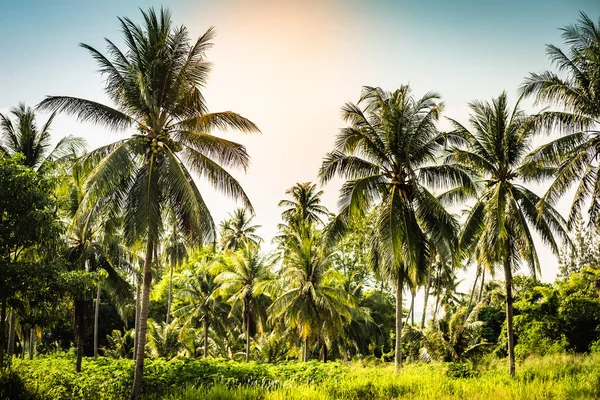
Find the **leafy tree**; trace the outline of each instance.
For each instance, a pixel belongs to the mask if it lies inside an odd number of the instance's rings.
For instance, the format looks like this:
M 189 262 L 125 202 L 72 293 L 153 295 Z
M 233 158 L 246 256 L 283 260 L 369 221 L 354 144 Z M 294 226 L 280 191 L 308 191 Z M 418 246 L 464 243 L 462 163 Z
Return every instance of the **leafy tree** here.
M 298 183 L 284 192 L 292 198 L 279 201 L 279 207 L 287 207 L 282 213 L 283 220 L 288 224 L 299 223 L 303 221 L 313 224 L 317 224 L 324 225 L 322 218 L 328 216 L 329 212 L 325 206 L 321 205 L 321 197 L 323 194 L 323 190 L 317 190 L 317 185 L 310 182 Z
M 565 135 L 536 149 L 529 157 L 529 162 L 536 163 L 555 176 L 549 188 L 540 201 L 540 207 L 547 204 L 552 206 L 574 183 L 578 183 L 568 219 L 570 229 L 581 216 L 582 208 L 588 204 L 589 223 L 600 228 L 600 179 L 598 159 L 600 152 L 600 133 L 597 128 L 600 123 L 600 50 L 600 19 L 596 24 L 586 14 L 581 13 L 578 23 L 562 28 L 562 36 L 569 50 L 565 51 L 551 44 L 546 47 L 548 56 L 561 74 L 548 71 L 540 73 L 531 73 L 519 90 L 526 96 L 535 96 L 536 103 L 554 106 L 559 110 L 549 110 L 539 114 L 536 123 L 547 131 L 557 127 Z
M 333 268 L 331 252 L 327 248 L 323 247 L 321 238 L 311 225 L 304 223 L 287 242 L 286 251 L 281 272 L 281 277 L 285 283 L 285 288 L 282 294 L 275 300 L 270 309 L 270 317 L 272 321 L 279 322 L 297 332 L 304 345 L 304 361 L 308 361 L 308 347 L 310 338 L 315 336 L 322 337 L 323 359 L 327 360 L 327 346 L 343 332 L 344 323 L 351 320 L 350 308 L 354 305 L 354 299 L 345 291 L 341 285 L 339 273 Z
M 229 218 L 220 223 L 220 236 L 221 248 L 226 250 L 228 249 L 236 251 L 242 247 L 244 242 L 251 242 L 257 245 L 261 243 L 262 239 L 255 232 L 262 226 L 258 225 L 252 225 L 254 216 L 250 215 L 246 209 L 242 208 L 238 208 L 233 213 L 229 214 Z
M 12 108 L 11 113 L 15 118 L 14 122 L 7 116 L 0 114 L 0 127 L 1 131 L 0 152 L 9 155 L 20 153 L 24 156 L 20 161 L 26 166 L 41 171 L 46 171 L 52 161 L 64 160 L 74 157 L 77 153 L 85 148 L 85 142 L 82 138 L 71 136 L 63 137 L 50 152 L 51 140 L 50 128 L 56 113 L 51 115 L 41 129 L 36 126 L 34 110 L 21 103 L 16 107 Z
M 261 254 L 260 247 L 247 241 L 241 249 L 222 264 L 222 270 L 214 280 L 221 285 L 220 294 L 228 296 L 228 301 L 232 307 L 232 311 L 241 307 L 243 319 L 243 327 L 246 338 L 246 349 L 245 360 L 249 363 L 250 351 L 251 330 L 263 326 L 266 319 L 265 311 L 267 307 L 267 296 L 265 290 L 266 284 L 272 280 L 272 268 L 276 259 L 272 257 Z
M 93 203 L 102 198 L 108 199 L 106 207 L 122 210 L 124 214 L 124 237 L 128 244 L 144 239 L 146 245 L 139 321 L 135 371 L 131 399 L 140 398 L 153 257 L 163 228 L 163 218 L 167 211 L 178 219 L 177 229 L 193 241 L 213 241 L 215 234 L 214 223 L 189 169 L 208 180 L 211 184 L 228 195 L 243 200 L 246 206 L 251 207 L 249 201 L 240 185 L 224 168 L 231 167 L 248 168 L 249 157 L 244 146 L 210 134 L 216 129 L 234 128 L 246 132 L 258 132 L 257 126 L 234 112 L 209 113 L 201 91 L 210 70 L 210 65 L 205 59 L 205 51 L 210 47 L 214 32 L 211 28 L 195 42 L 191 42 L 187 29 L 173 25 L 170 12 L 162 8 L 158 14 L 153 9 L 142 12 L 144 26 L 139 26 L 128 18 L 119 18 L 127 48 L 124 53 L 111 41 L 107 39 L 108 57 L 89 45 L 82 44 L 100 65 L 100 71 L 106 78 L 106 93 L 117 107 L 112 107 L 89 100 L 65 96 L 50 96 L 39 104 L 40 109 L 74 115 L 78 120 L 100 124 L 112 130 L 135 129 L 135 134 L 90 152 L 81 159 L 82 167 L 92 170 L 86 184 L 87 189 L 85 201 Z
M 565 221 L 551 205 L 539 211 L 536 207 L 541 198 L 518 181 L 544 178 L 546 171 L 536 163 L 526 158 L 531 146 L 531 140 L 536 132 L 535 125 L 519 107 L 519 102 L 510 111 L 505 94 L 504 92 L 490 103 L 477 101 L 470 104 L 472 112 L 470 119 L 471 130 L 452 119 L 455 135 L 463 137 L 468 143 L 466 149 L 454 147 L 447 161 L 460 163 L 481 176 L 484 188 L 475 204 L 471 209 L 461 233 L 460 248 L 468 254 L 475 254 L 482 265 L 501 265 L 504 271 L 506 298 L 506 312 L 509 370 L 511 375 L 515 374 L 512 281 L 513 271 L 524 261 L 534 275 L 540 271 L 540 264 L 530 228 L 532 226 L 554 253 L 559 253 L 555 235 L 566 240 Z
M 0 365 L 2 365 L 6 343 L 6 328 L 5 324 L 8 303 L 16 298 L 19 292 L 25 292 L 37 282 L 35 271 L 31 264 L 49 263 L 56 248 L 56 239 L 60 233 L 60 227 L 57 223 L 56 199 L 53 195 L 54 182 L 22 164 L 25 156 L 17 155 L 10 157 L 0 154 L 0 303 Z
M 396 370 L 401 366 L 402 291 L 407 281 L 422 282 L 427 274 L 432 256 L 432 248 L 438 245 L 449 258 L 458 230 L 457 223 L 425 185 L 430 185 L 435 189 L 456 185 L 454 196 L 475 193 L 475 188 L 466 170 L 454 164 L 435 165 L 438 153 L 452 136 L 438 132 L 435 125 L 444 107 L 436 93 L 428 93 L 420 99 L 414 99 L 409 86 L 403 86 L 393 92 L 386 92 L 379 88 L 365 87 L 358 104 L 347 103 L 342 109 L 342 118 L 351 125 L 343 129 L 337 137 L 335 150 L 327 154 L 319 172 L 320 182 L 327 182 L 337 175 L 347 180 L 340 192 L 340 212 L 330 225 L 328 237 L 332 240 L 340 239 L 353 216 L 363 215 L 374 206 L 374 225 L 371 263 L 392 280 L 396 289 Z
M 584 268 L 589 266 L 600 267 L 600 241 L 595 231 L 584 226 L 583 221 L 579 218 L 575 223 L 572 232 L 572 246 L 564 245 L 561 249 L 559 256 L 559 260 L 560 276 L 567 279 L 572 273 L 579 272 Z

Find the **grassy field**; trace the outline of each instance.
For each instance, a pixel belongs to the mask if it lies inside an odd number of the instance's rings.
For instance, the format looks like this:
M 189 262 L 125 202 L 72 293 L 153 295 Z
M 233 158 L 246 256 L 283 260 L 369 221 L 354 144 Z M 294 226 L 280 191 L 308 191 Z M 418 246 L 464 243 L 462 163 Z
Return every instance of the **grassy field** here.
M 508 376 L 504 360 L 483 361 L 476 370 L 462 364 L 406 364 L 398 376 L 394 375 L 393 366 L 381 363 L 329 363 L 325 365 L 319 363 L 249 364 L 221 361 L 178 360 L 169 362 L 162 360 L 148 362 L 145 386 L 145 399 L 189 400 L 194 399 L 293 399 L 483 399 L 587 399 L 600 398 L 600 355 L 557 355 L 529 359 L 519 364 L 516 378 Z M 115 399 L 126 398 L 131 383 L 130 360 L 88 359 L 80 376 L 73 372 L 72 358 L 52 356 L 30 361 L 17 361 L 13 370 L 19 376 L 32 399 Z

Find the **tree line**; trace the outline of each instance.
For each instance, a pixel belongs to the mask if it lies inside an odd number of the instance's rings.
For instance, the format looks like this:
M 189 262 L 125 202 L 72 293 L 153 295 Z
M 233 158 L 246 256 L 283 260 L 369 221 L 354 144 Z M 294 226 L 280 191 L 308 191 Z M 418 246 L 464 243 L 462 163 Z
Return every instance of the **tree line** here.
M 325 155 L 316 180 L 323 185 L 336 177 L 343 179 L 337 213 L 333 214 L 321 204 L 322 192 L 314 182 L 296 183 L 281 202 L 282 219 L 272 252 L 266 252 L 252 220 L 254 213 L 249 197 L 228 170 L 249 168 L 250 157 L 244 146 L 213 134 L 230 128 L 245 134 L 260 133 L 256 124 L 235 112 L 210 112 L 201 91 L 211 69 L 205 54 L 215 34 L 212 28 L 193 41 L 185 27 L 173 25 L 169 11 L 142 11 L 142 26 L 127 18 L 119 18 L 125 46 L 121 49 L 106 38 L 106 54 L 81 43 L 99 65 L 112 106 L 70 96 L 48 96 L 36 109 L 52 113 L 44 125 L 37 127 L 34 110 L 21 104 L 1 117 L 0 186 L 1 275 L 0 363 L 20 350 L 48 352 L 53 348 L 76 347 L 76 370 L 80 371 L 90 325 L 94 327 L 92 355 L 134 357 L 136 364 L 131 399 L 140 397 L 144 357 L 213 356 L 254 358 L 271 362 L 295 357 L 305 360 L 372 356 L 391 359 L 399 369 L 404 359 L 458 359 L 487 347 L 502 334 L 511 375 L 515 369 L 515 299 L 520 300 L 513 273 L 523 266 L 529 268 L 534 284 L 542 268 L 533 238 L 535 232 L 556 255 L 564 245 L 563 264 L 568 265 L 577 246 L 568 234 L 586 221 L 589 232 L 597 230 L 600 193 L 598 166 L 600 100 L 600 25 L 582 13 L 577 23 L 562 28 L 565 49 L 549 44 L 546 51 L 557 72 L 530 73 L 519 89 L 519 98 L 511 104 L 505 92 L 490 101 L 472 101 L 467 125 L 450 118 L 451 131 L 437 129 L 445 106 L 440 95 L 432 91 L 418 98 L 407 85 L 391 91 L 365 86 L 357 103 L 345 103 L 341 111 L 346 126 L 337 133 L 334 149 Z M 57 112 L 130 135 L 123 139 L 88 152 L 82 138 L 67 136 L 51 149 L 50 127 Z M 482 301 L 493 304 L 489 277 L 499 270 L 502 274 L 503 328 L 487 338 L 480 333 Z M 243 205 L 217 227 L 193 177 L 199 177 Z M 457 294 L 457 270 L 474 265 L 478 274 L 469 295 Z M 553 206 L 574 184 L 577 191 L 566 219 Z M 414 295 L 419 288 L 425 288 L 425 308 L 421 322 L 414 322 Z M 102 351 L 100 328 L 107 325 L 102 305 L 116 327 Z M 524 97 L 548 108 L 530 116 L 519 107 Z M 533 138 L 548 132 L 560 132 L 560 137 L 534 149 Z M 531 182 L 550 184 L 545 194 L 539 197 L 527 186 Z M 590 321 L 594 322 L 597 302 L 591 289 Z M 569 273 L 582 274 L 590 260 L 577 264 Z M 454 215 L 448 208 L 466 206 L 463 217 Z M 412 298 L 408 309 L 404 309 L 404 292 Z M 597 327 L 585 343 L 598 339 Z

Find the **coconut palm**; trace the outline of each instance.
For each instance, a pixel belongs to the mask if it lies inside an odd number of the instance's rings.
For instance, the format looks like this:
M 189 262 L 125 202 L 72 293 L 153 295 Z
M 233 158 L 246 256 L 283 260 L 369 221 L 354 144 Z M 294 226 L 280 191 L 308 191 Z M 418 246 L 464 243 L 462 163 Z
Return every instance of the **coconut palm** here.
M 240 250 L 222 264 L 223 269 L 214 280 L 221 285 L 220 294 L 227 296 L 232 308 L 230 315 L 237 309 L 241 308 L 246 342 L 246 348 L 245 361 L 249 362 L 252 331 L 265 325 L 266 317 L 265 311 L 267 306 L 266 284 L 272 280 L 272 268 L 275 262 L 275 258 L 261 253 L 260 247 L 250 242 L 245 242 Z
M 415 99 L 407 85 L 393 92 L 386 92 L 379 88 L 364 87 L 358 104 L 347 103 L 342 109 L 342 119 L 351 124 L 339 133 L 334 151 L 326 155 L 319 173 L 321 182 L 327 182 L 337 175 L 347 180 L 341 189 L 339 201 L 340 211 L 328 228 L 330 241 L 340 238 L 352 217 L 364 214 L 374 207 L 375 226 L 372 238 L 372 264 L 392 278 L 396 291 L 396 371 L 401 365 L 402 291 L 407 281 L 422 282 L 428 271 L 432 256 L 432 248 L 440 246 L 441 255 L 449 257 L 458 229 L 457 223 L 426 186 L 436 189 L 454 185 L 452 195 L 457 198 L 474 193 L 475 188 L 467 171 L 454 164 L 435 165 L 437 157 L 444 144 L 453 139 L 452 135 L 439 133 L 435 126 L 443 107 L 436 93 L 428 93 L 420 99 Z
M 185 242 L 185 238 L 175 227 L 170 233 L 166 240 L 166 244 L 164 252 L 169 266 L 169 285 L 166 318 L 166 325 L 170 324 L 171 318 L 171 312 L 173 296 L 173 278 L 174 270 L 180 266 L 187 257 L 187 245 Z
M 42 171 L 46 170 L 51 162 L 73 157 L 85 148 L 85 142 L 82 138 L 71 136 L 63 137 L 52 149 L 50 129 L 56 113 L 52 113 L 44 125 L 40 129 L 36 125 L 36 117 L 33 109 L 21 103 L 17 107 L 11 108 L 11 114 L 15 117 L 14 122 L 7 116 L 0 114 L 0 127 L 1 131 L 0 146 L 0 154 L 4 153 L 10 155 L 20 153 L 24 155 L 23 164 L 36 170 Z
M 258 225 L 252 225 L 254 216 L 249 213 L 245 208 L 237 208 L 234 212 L 229 214 L 229 218 L 221 222 L 220 227 L 220 234 L 221 246 L 224 250 L 228 249 L 236 251 L 240 248 L 245 241 L 249 241 L 257 245 L 261 243 L 262 239 L 255 232 L 262 226 Z
M 176 318 L 169 324 L 162 322 L 151 321 L 149 325 L 148 344 L 151 356 L 154 358 L 161 357 L 169 360 L 175 357 L 183 346 L 179 339 L 179 329 Z
M 324 225 L 322 218 L 328 216 L 329 212 L 325 206 L 321 205 L 321 197 L 323 194 L 323 190 L 317 190 L 317 185 L 310 182 L 298 183 L 284 192 L 292 198 L 279 201 L 279 207 L 287 207 L 282 213 L 283 220 L 288 224 L 301 221 L 305 221 L 316 224 Z
M 566 238 L 565 221 L 555 209 L 548 205 L 539 212 L 536 207 L 541 198 L 520 182 L 536 178 L 547 172 L 535 162 L 528 162 L 527 155 L 531 148 L 531 141 L 536 132 L 535 125 L 519 107 L 519 101 L 511 111 L 507 102 L 506 93 L 502 94 L 490 103 L 476 101 L 470 104 L 472 112 L 469 122 L 472 130 L 453 120 L 454 133 L 466 139 L 469 144 L 464 148 L 454 148 L 448 158 L 448 162 L 458 162 L 477 173 L 482 179 L 484 188 L 469 213 L 460 237 L 460 248 L 468 254 L 475 254 L 478 262 L 484 265 L 500 265 L 504 271 L 506 294 L 506 311 L 509 369 L 511 376 L 515 373 L 513 319 L 512 273 L 522 262 L 526 263 L 534 275 L 540 271 L 540 263 L 530 227 L 536 231 L 553 252 L 558 253 L 558 247 L 555 237 Z
M 89 45 L 81 44 L 93 55 L 106 79 L 105 91 L 116 107 L 104 105 L 91 100 L 65 96 L 48 97 L 37 106 L 41 109 L 73 115 L 79 120 L 99 124 L 116 131 L 132 127 L 135 132 L 126 138 L 94 150 L 81 159 L 81 166 L 92 171 L 87 181 L 86 202 L 94 202 L 99 198 L 108 198 L 107 207 L 123 210 L 124 216 L 124 237 L 129 244 L 141 239 L 146 245 L 136 358 L 136 364 L 131 398 L 138 399 L 141 392 L 153 255 L 163 229 L 163 219 L 167 213 L 175 216 L 178 224 L 177 229 L 189 239 L 197 242 L 214 240 L 215 230 L 211 215 L 192 177 L 192 171 L 205 178 L 215 187 L 231 197 L 242 200 L 246 207 L 252 207 L 240 184 L 224 169 L 230 167 L 248 168 L 249 157 L 244 146 L 212 135 L 215 129 L 235 128 L 244 132 L 258 132 L 257 126 L 234 112 L 209 113 L 201 89 L 206 82 L 211 66 L 205 59 L 205 51 L 210 47 L 214 32 L 212 28 L 192 43 L 187 28 L 173 25 L 170 12 L 162 8 L 158 14 L 152 9 L 142 12 L 144 23 L 141 27 L 128 18 L 119 18 L 127 49 L 123 52 L 107 38 L 107 56 Z
M 322 246 L 321 236 L 311 224 L 304 222 L 286 243 L 287 249 L 282 268 L 281 274 L 286 286 L 282 294 L 275 300 L 270 309 L 270 319 L 274 322 L 278 321 L 288 328 L 296 330 L 303 343 L 304 351 L 303 361 L 308 361 L 308 348 L 311 337 L 318 336 L 322 338 L 323 354 L 323 359 L 327 360 L 327 346 L 331 347 L 331 342 L 343 333 L 344 324 L 351 322 L 351 309 L 354 304 L 353 297 L 343 288 L 341 273 L 334 268 L 332 253 L 327 247 Z
M 554 106 L 559 110 L 546 111 L 537 116 L 537 123 L 547 130 L 557 128 L 566 135 L 536 149 L 530 156 L 528 161 L 538 163 L 550 173 L 555 172 L 554 180 L 541 200 L 540 208 L 546 204 L 553 205 L 574 183 L 579 182 L 572 204 L 568 220 L 569 228 L 573 228 L 577 219 L 581 217 L 582 208 L 587 204 L 590 224 L 600 228 L 600 179 L 598 159 L 600 153 L 600 90 L 600 18 L 596 24 L 582 12 L 578 24 L 562 28 L 562 36 L 568 46 L 567 52 L 553 45 L 547 45 L 547 55 L 562 75 L 549 71 L 538 74 L 532 72 L 519 89 L 525 96 L 535 96 L 536 103 Z
M 200 261 L 196 262 L 191 269 L 185 270 L 181 274 L 176 280 L 176 285 L 177 289 L 176 298 L 178 306 L 174 313 L 180 320 L 184 328 L 188 325 L 193 325 L 198 322 L 202 322 L 203 326 L 203 356 L 208 358 L 209 330 L 213 325 L 223 324 L 226 320 L 229 313 L 230 309 L 218 292 L 219 286 L 215 279 L 215 275 L 211 271 L 212 266 L 216 261 L 209 257 L 203 257 Z M 221 332 L 225 328 L 221 326 Z

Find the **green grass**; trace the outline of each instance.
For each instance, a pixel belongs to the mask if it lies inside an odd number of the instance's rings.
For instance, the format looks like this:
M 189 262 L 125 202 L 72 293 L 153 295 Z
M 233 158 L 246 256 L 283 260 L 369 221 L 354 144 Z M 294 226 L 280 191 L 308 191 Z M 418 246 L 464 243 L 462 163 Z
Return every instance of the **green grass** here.
M 302 400 L 307 399 L 476 399 L 486 400 L 505 399 L 587 399 L 600 398 L 600 354 L 586 355 L 555 355 L 529 359 L 519 364 L 516 378 L 509 377 L 505 361 L 491 359 L 480 364 L 479 369 L 459 368 L 451 364 L 406 364 L 399 375 L 394 375 L 393 365 L 380 363 L 322 363 L 247 364 L 218 360 L 177 360 L 169 362 L 163 360 L 147 361 L 144 386 L 147 399 L 187 400 L 192 399 Z M 128 360 L 86 359 L 82 373 L 78 375 L 74 372 L 73 359 L 65 356 L 51 356 L 32 361 L 18 361 L 13 369 L 23 380 L 29 391 L 44 399 L 125 399 L 131 384 L 132 361 Z M 457 371 L 471 377 L 455 378 Z

